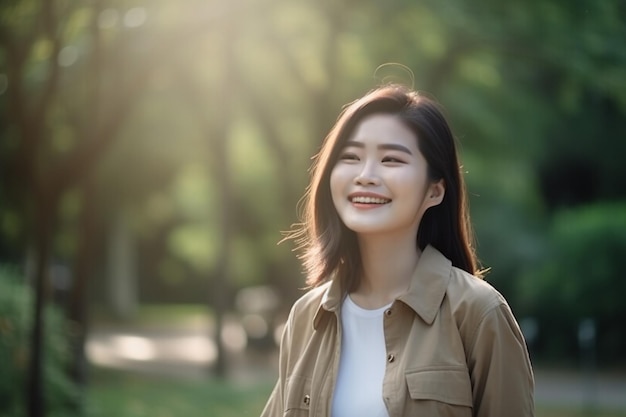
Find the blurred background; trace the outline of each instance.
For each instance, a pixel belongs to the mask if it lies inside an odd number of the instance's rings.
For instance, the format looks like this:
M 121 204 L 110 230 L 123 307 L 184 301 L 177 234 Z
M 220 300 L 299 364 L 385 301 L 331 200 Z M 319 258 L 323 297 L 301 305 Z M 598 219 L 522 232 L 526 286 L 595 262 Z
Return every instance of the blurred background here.
M 622 263 L 626 257 L 626 7 L 624 0 L 460 1 L 148 0 L 3 0 L 0 6 L 0 416 L 258 416 L 276 379 L 277 338 L 292 302 L 303 293 L 304 277 L 291 243 L 276 244 L 297 219 L 297 203 L 307 184 L 309 162 L 343 106 L 382 82 L 406 82 L 443 104 L 459 141 L 481 261 L 492 270 L 485 278 L 506 296 L 524 331 L 536 371 L 538 416 L 626 416 L 626 284 Z

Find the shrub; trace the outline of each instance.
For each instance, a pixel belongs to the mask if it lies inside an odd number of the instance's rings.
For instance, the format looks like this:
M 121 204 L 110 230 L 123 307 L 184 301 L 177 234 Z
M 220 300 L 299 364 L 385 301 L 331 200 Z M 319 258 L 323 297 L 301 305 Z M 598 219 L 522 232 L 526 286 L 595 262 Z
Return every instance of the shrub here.
M 21 417 L 26 415 L 25 398 L 25 387 L 28 371 L 31 332 L 33 320 L 33 297 L 31 289 L 25 283 L 17 268 L 0 265 L 0 405 L 0 417 Z M 71 382 L 66 373 L 70 358 L 67 327 L 61 311 L 53 306 L 47 306 L 44 312 L 45 321 L 44 366 L 43 371 L 47 416 L 70 416 L 74 414 L 73 405 L 77 404 L 77 387 Z
M 623 262 L 626 255 L 626 203 L 611 203 L 565 210 L 556 214 L 550 232 L 550 252 L 546 254 L 543 264 L 530 269 L 522 281 L 522 296 L 527 312 L 539 318 L 545 348 L 554 356 L 566 354 L 575 355 L 578 350 L 577 334 L 579 323 L 588 317 L 596 322 L 598 357 L 607 362 L 623 359 L 623 351 L 626 347 L 626 336 L 623 332 L 623 323 L 626 319 L 626 307 L 622 297 L 626 290 L 626 281 L 623 277 Z

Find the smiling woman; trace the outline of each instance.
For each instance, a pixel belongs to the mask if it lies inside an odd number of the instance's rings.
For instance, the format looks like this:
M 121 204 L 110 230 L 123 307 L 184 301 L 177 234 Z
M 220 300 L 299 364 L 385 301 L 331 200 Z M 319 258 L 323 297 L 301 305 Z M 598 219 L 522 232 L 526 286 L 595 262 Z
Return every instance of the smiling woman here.
M 533 375 L 523 335 L 505 299 L 491 286 L 479 278 L 481 274 L 472 245 L 472 235 L 455 140 L 438 104 L 400 85 L 386 85 L 348 105 L 325 140 L 312 168 L 311 182 L 304 200 L 303 223 L 290 236 L 298 241 L 312 289 L 294 304 L 281 339 L 279 379 L 261 416 L 385 417 L 390 416 L 534 416 Z
M 333 202 L 341 219 L 346 226 L 363 238 L 367 235 L 377 234 L 377 239 L 385 238 L 398 242 L 402 241 L 409 242 L 414 241 L 421 218 L 426 210 L 432 206 L 440 203 L 444 194 L 443 180 L 429 181 L 426 161 L 420 151 L 414 134 L 398 116 L 387 114 L 374 114 L 363 119 L 345 144 L 344 150 L 331 172 L 330 183 Z

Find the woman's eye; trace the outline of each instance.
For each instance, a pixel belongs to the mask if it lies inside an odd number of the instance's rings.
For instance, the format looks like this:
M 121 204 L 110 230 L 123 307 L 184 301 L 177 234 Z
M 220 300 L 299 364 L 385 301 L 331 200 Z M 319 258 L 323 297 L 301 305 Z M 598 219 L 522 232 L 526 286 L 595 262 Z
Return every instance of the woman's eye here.
M 386 156 L 388 157 L 384 157 L 382 161 L 383 163 L 387 162 L 392 163 L 404 163 L 406 162 L 398 158 L 391 156 Z
M 350 153 L 345 153 L 341 155 L 340 159 L 343 160 L 351 160 L 355 161 L 359 159 L 358 158 L 356 154 Z

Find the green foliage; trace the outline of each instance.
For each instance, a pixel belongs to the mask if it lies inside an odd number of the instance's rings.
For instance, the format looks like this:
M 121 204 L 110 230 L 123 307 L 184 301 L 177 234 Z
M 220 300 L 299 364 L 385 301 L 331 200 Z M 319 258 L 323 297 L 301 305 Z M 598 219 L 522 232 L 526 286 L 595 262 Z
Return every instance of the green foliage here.
M 623 257 L 626 252 L 626 203 L 602 204 L 579 208 L 564 210 L 556 214 L 551 232 L 551 251 L 546 258 L 544 267 L 538 272 L 524 281 L 527 301 L 537 305 L 544 304 L 556 307 L 563 313 L 575 319 L 591 316 L 604 317 L 620 314 L 623 303 L 621 295 L 626 289 L 626 281 L 621 278 L 623 274 Z
M 18 415 L 22 413 L 23 391 L 28 361 L 28 330 L 31 326 L 30 317 L 28 313 L 31 302 L 31 297 L 18 283 L 14 271 L 4 267 L 0 271 L 0 362 L 2 366 L 0 370 L 0 403 L 9 405 L 10 412 L 6 415 Z
M 28 368 L 29 352 L 32 318 L 32 296 L 30 290 L 24 285 L 23 280 L 15 268 L 0 265 L 0 404 L 2 404 L 1 417 L 25 417 L 25 391 Z M 59 310 L 49 306 L 45 312 L 46 325 L 44 355 L 44 375 L 46 406 L 50 416 L 73 416 L 72 408 L 78 401 L 77 387 L 70 381 L 66 373 L 70 357 L 67 328 L 64 318 Z
M 626 253 L 626 203 L 606 203 L 557 212 L 550 232 L 549 249 L 541 266 L 529 271 L 521 281 L 521 298 L 525 313 L 535 315 L 540 321 L 541 332 L 563 341 L 575 339 L 577 326 L 583 318 L 593 318 L 598 326 L 598 348 L 604 361 L 620 359 L 626 345 L 626 336 L 622 331 L 626 313 L 623 307 L 623 295 L 626 291 L 626 282 L 623 278 L 624 270 L 623 260 Z
M 382 63 L 399 62 L 415 73 L 414 87 L 442 102 L 460 140 L 481 258 L 492 271 L 487 277 L 507 297 L 516 311 L 555 317 L 566 327 L 584 315 L 625 313 L 612 296 L 599 296 L 600 282 L 613 285 L 609 255 L 623 249 L 619 239 L 606 237 L 611 227 L 562 213 L 548 237 L 543 230 L 557 210 L 582 204 L 624 200 L 626 180 L 623 170 L 626 93 L 625 9 L 623 0 L 592 2 L 554 0 L 530 1 L 396 0 L 384 2 L 306 2 L 286 0 L 247 0 L 210 4 L 202 0 L 93 2 L 10 0 L 0 5 L 0 256 L 23 257 L 24 247 L 37 239 L 35 192 L 65 181 L 52 253 L 69 261 L 80 254 L 82 241 L 94 242 L 92 277 L 106 277 L 106 233 L 119 212 L 129 213 L 138 248 L 137 268 L 143 300 L 164 299 L 205 291 L 220 259 L 229 258 L 229 286 L 271 283 L 287 293 L 303 285 L 290 243 L 276 247 L 281 232 L 297 221 L 296 204 L 305 188 L 310 159 L 344 104 L 389 77 L 387 71 L 375 72 Z M 85 207 L 81 180 L 93 180 L 94 236 L 81 238 Z M 567 229 L 574 220 L 599 228 L 602 251 L 587 243 L 596 232 Z M 582 259 L 583 250 L 593 250 L 595 261 L 585 264 L 572 263 L 568 255 Z M 224 226 L 232 235 L 227 249 L 219 241 Z M 543 267 L 536 268 L 544 252 L 553 246 L 554 252 Z M 147 20 L 132 24 L 132 13 L 145 11 Z M 565 350 L 570 339 L 556 334 Z M 41 175 L 39 185 L 28 182 Z M 614 327 L 606 317 L 603 326 Z

